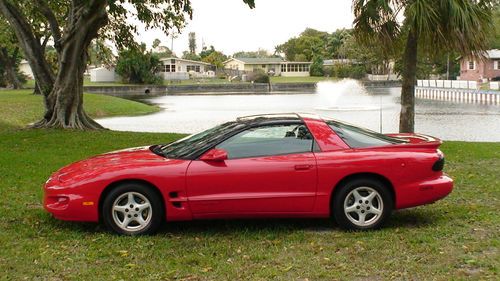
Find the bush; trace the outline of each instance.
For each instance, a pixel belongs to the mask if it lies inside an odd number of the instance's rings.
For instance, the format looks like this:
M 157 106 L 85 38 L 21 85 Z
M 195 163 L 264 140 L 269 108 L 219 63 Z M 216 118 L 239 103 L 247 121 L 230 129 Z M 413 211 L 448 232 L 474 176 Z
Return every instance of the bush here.
M 335 77 L 336 75 L 336 74 L 333 67 L 331 66 L 326 66 L 323 68 L 324 76 L 329 77 Z
M 116 66 L 116 73 L 121 76 L 124 83 L 145 84 L 159 84 L 162 82 L 162 78 L 156 75 L 156 69 L 159 64 L 159 58 L 150 52 L 147 52 L 144 44 L 138 47 L 120 51 Z
M 247 80 L 256 83 L 270 83 L 270 80 L 269 75 L 262 70 L 254 70 L 252 73 L 248 74 Z
M 500 76 L 498 76 L 493 78 L 492 77 L 491 81 L 500 81 Z
M 345 78 L 361 79 L 365 77 L 366 73 L 366 71 L 365 66 L 361 65 L 341 64 L 335 64 L 334 66 L 330 67 L 325 67 L 324 70 L 325 75 L 332 77 Z
M 321 57 L 317 56 L 313 58 L 313 61 L 310 67 L 310 75 L 313 76 L 324 76 L 323 65 L 323 60 Z

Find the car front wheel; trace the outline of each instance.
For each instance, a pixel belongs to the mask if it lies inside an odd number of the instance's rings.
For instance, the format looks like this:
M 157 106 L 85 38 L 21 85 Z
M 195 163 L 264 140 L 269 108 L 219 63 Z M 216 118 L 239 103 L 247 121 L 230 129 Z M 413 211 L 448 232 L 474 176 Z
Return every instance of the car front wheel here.
M 160 226 L 164 217 L 162 202 L 156 193 L 150 188 L 139 184 L 131 183 L 127 183 L 116 187 L 107 195 L 103 203 L 102 216 L 104 222 L 108 228 L 119 234 L 131 235 L 150 234 L 154 233 Z
M 380 181 L 369 179 L 358 179 L 349 182 L 342 187 L 336 195 L 333 202 L 333 213 L 337 222 L 342 228 L 350 230 L 366 230 L 379 228 L 385 222 L 392 212 L 393 205 L 391 196 L 386 187 Z

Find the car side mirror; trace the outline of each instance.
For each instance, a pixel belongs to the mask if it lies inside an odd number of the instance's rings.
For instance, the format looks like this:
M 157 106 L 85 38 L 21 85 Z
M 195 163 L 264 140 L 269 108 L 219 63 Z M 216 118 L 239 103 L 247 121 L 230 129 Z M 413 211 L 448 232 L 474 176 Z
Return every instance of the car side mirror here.
M 218 149 L 214 148 L 205 153 L 204 155 L 200 157 L 200 160 L 207 161 L 216 161 L 218 162 L 223 161 L 228 159 L 228 155 L 226 151 L 222 149 Z

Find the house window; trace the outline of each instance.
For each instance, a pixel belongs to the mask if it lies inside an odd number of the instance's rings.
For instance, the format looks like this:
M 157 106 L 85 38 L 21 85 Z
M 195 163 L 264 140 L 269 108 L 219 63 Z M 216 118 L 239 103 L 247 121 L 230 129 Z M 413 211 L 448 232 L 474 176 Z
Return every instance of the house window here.
M 175 72 L 175 65 L 173 65 L 167 64 L 169 65 L 164 65 L 163 69 L 161 70 L 164 72 Z
M 475 68 L 475 62 L 473 61 L 469 61 L 468 64 L 468 69 L 470 70 L 474 70 Z
M 500 60 L 495 60 L 494 59 L 493 64 L 494 62 L 493 69 L 498 70 L 500 70 Z
M 286 66 L 287 65 L 283 64 L 281 66 L 281 72 L 286 72 Z
M 187 65 L 187 72 L 193 71 L 196 72 L 200 72 L 200 66 L 198 65 Z
M 266 68 L 266 65 L 264 64 L 262 64 L 262 68 Z

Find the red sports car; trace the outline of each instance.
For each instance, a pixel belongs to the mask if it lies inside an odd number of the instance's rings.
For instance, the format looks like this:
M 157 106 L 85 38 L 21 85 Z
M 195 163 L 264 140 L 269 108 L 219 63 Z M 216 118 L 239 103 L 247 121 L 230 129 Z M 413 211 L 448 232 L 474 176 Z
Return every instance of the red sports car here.
M 71 164 L 54 173 L 45 184 L 44 207 L 57 218 L 64 220 L 97 222 L 101 220 L 113 231 L 127 235 L 152 233 L 165 221 L 262 217 L 333 217 L 342 228 L 358 230 L 379 228 L 394 210 L 432 203 L 448 195 L 453 187 L 453 181 L 443 173 L 444 155 L 438 148 L 442 142 L 436 138 L 415 134 L 381 134 L 335 120 L 308 114 L 273 114 L 243 117 L 169 144 L 162 144 L 107 153 Z

